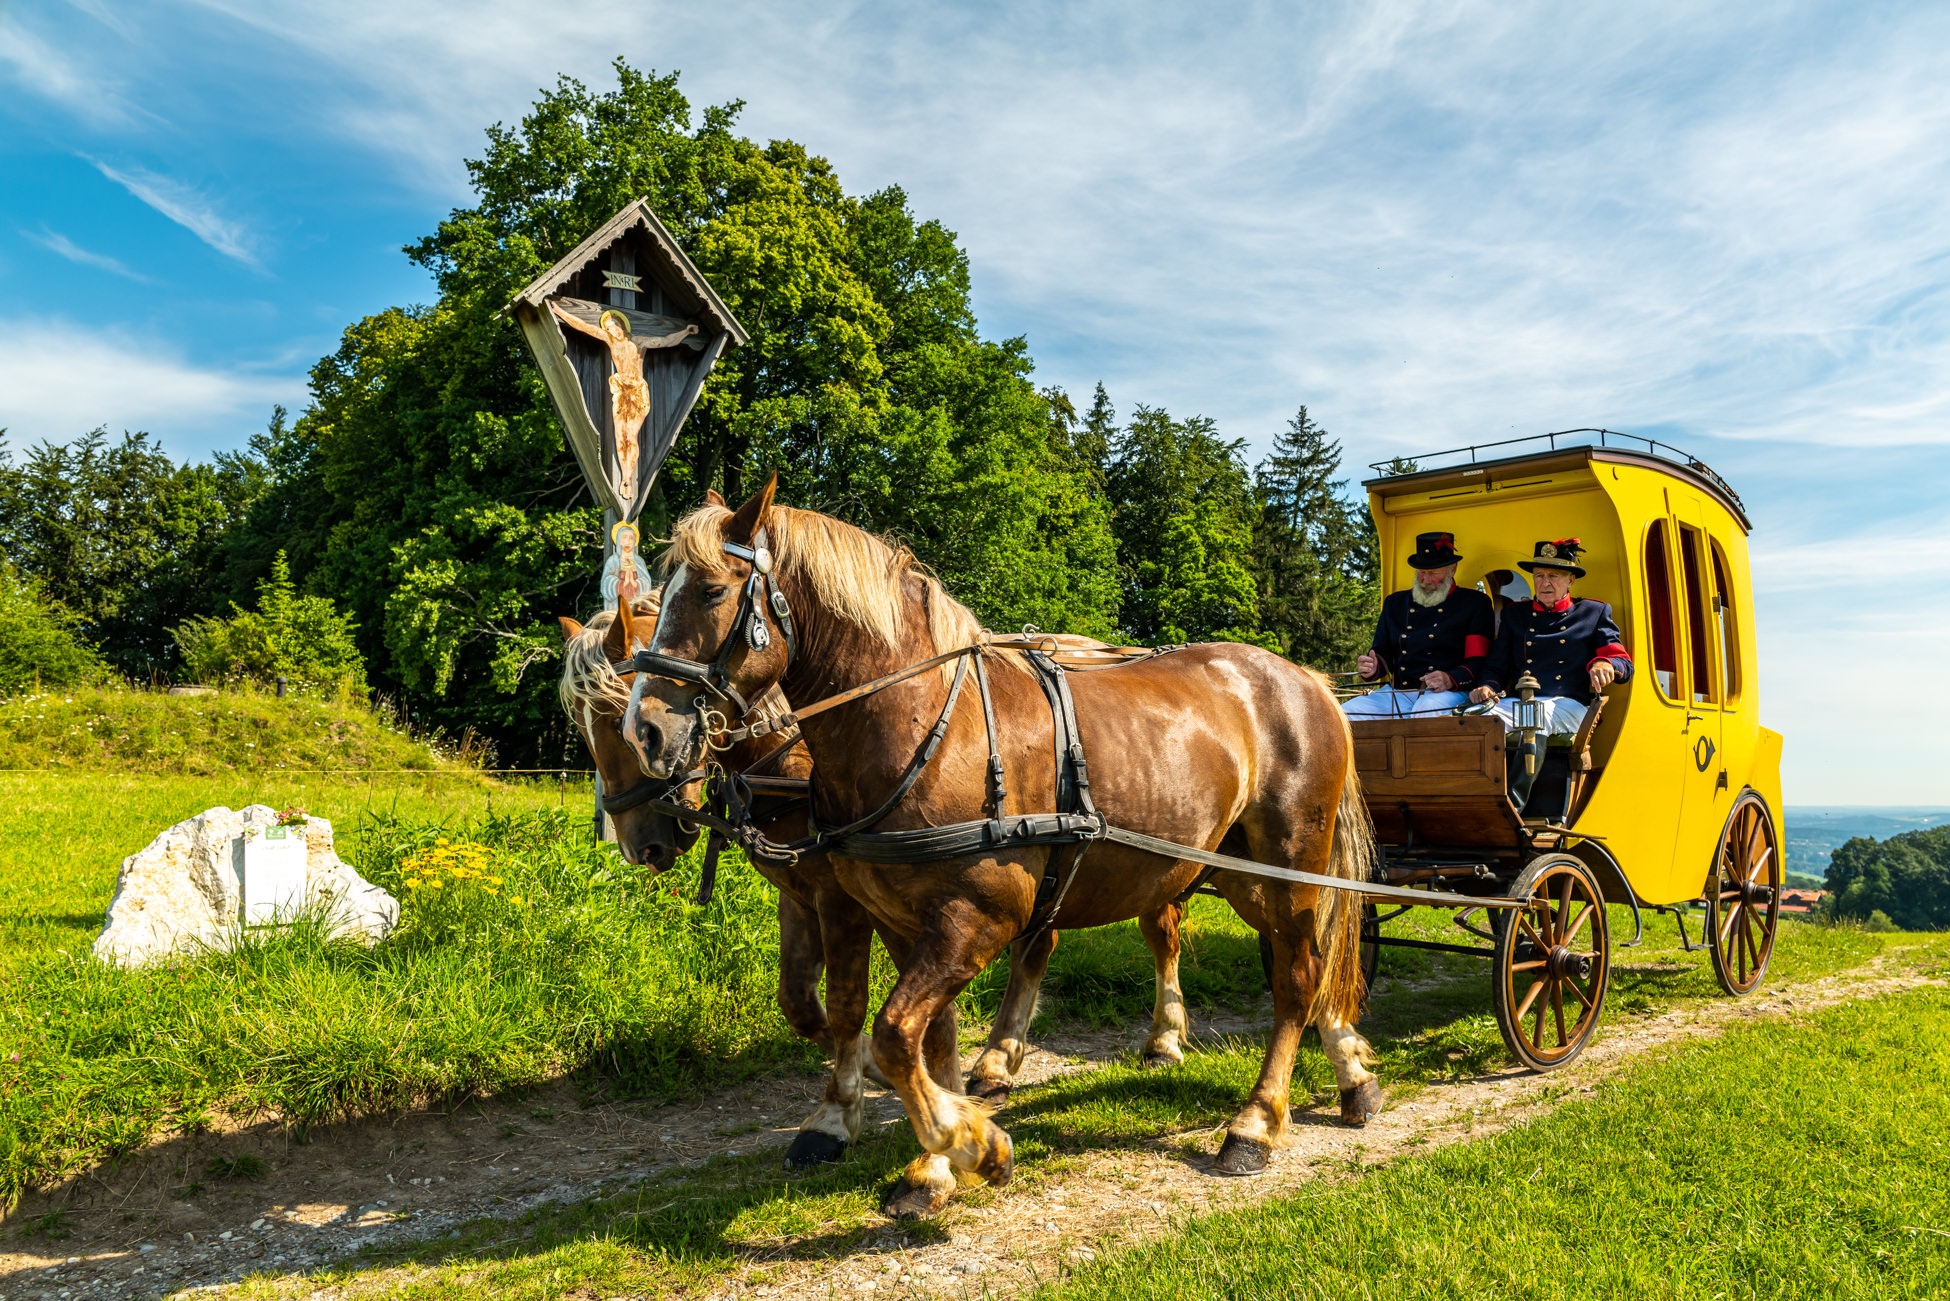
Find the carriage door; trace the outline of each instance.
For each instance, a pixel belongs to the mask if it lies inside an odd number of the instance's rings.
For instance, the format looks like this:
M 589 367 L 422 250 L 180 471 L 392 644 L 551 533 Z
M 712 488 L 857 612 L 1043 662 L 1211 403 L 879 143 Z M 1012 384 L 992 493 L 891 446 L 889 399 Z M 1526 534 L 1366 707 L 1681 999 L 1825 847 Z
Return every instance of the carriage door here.
M 1679 698 L 1685 709 L 1680 760 L 1684 790 L 1673 861 L 1675 891 L 1695 892 L 1702 887 L 1731 802 L 1722 752 L 1727 687 L 1718 606 L 1711 545 L 1704 526 L 1704 510 L 1697 500 L 1673 493 L 1675 534 L 1673 588 L 1680 609 L 1679 634 L 1686 669 Z

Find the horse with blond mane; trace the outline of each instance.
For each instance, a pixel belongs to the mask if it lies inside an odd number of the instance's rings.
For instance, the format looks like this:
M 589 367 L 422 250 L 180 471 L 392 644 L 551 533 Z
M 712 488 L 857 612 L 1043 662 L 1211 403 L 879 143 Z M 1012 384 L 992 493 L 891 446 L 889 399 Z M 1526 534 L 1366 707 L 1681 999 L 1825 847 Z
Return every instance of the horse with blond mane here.
M 874 921 L 842 888 L 828 859 L 813 856 L 789 867 L 760 858 L 753 866 L 779 890 L 780 960 L 778 1005 L 794 1032 L 823 1048 L 834 1060 L 823 1099 L 801 1125 L 784 1159 L 788 1170 L 841 1159 L 860 1131 L 864 1113 L 863 1077 L 879 1074 L 862 1051 L 872 934 L 877 930 L 898 967 L 907 952 L 904 939 Z M 615 610 L 600 611 L 586 623 L 561 617 L 564 651 L 559 691 L 564 710 L 582 735 L 608 792 L 626 792 L 639 777 L 636 755 L 621 740 L 620 722 L 629 703 L 634 674 L 617 668 L 653 637 L 660 605 L 654 593 Z M 1013 950 L 1009 979 L 985 1049 L 968 1074 L 967 1090 L 995 1105 L 1005 1100 L 1028 1047 L 1027 1032 L 1058 933 L 1050 928 Z M 1155 958 L 1157 991 L 1152 1028 L 1141 1055 L 1153 1067 L 1182 1062 L 1182 1038 L 1188 1031 L 1178 977 L 1180 905 L 1175 901 L 1139 923 Z M 695 840 L 698 831 L 644 804 L 611 816 L 618 846 L 627 861 L 662 872 Z M 812 762 L 789 726 L 758 740 L 741 739 L 723 755 L 723 765 L 733 773 L 761 767 L 776 775 L 803 780 L 810 776 Z M 773 839 L 789 840 L 808 831 L 802 803 L 761 801 L 762 830 Z M 952 1003 L 930 1033 L 930 1067 L 948 1079 L 957 1068 L 957 1023 Z M 790 708 L 776 686 L 754 702 L 762 717 L 778 719 Z M 1061 642 L 1079 653 L 1106 647 L 1090 639 L 1066 637 Z M 723 506 L 722 498 L 708 491 L 707 503 Z
M 775 505 L 771 484 L 735 511 L 710 503 L 681 520 L 666 556 L 662 612 L 621 731 L 644 773 L 665 779 L 696 767 L 711 741 L 711 713 L 680 666 L 715 667 L 730 698 L 749 699 L 777 686 L 795 703 L 814 774 L 811 811 L 816 826 L 850 826 L 877 815 L 876 834 L 954 827 L 1003 816 L 990 797 L 993 772 L 1006 808 L 1030 814 L 1056 810 L 1062 776 L 1051 761 L 1056 711 L 1021 657 L 990 648 L 976 619 L 902 551 L 827 515 Z M 1374 852 L 1345 719 L 1320 677 L 1258 648 L 1216 643 L 1074 677 L 1080 743 L 1094 758 L 1090 783 L 1104 826 L 1349 883 L 1369 879 Z M 1012 1142 L 981 1106 L 928 1070 L 923 1039 L 962 988 L 1035 920 L 1039 883 L 1066 852 L 1048 843 L 1010 844 L 907 862 L 858 857 L 843 842 L 827 845 L 838 883 L 909 949 L 900 977 L 874 1024 L 872 1054 L 903 1101 L 925 1153 L 906 1169 L 888 1204 L 896 1216 L 931 1215 L 945 1206 L 961 1176 L 1003 1185 L 1012 1176 Z M 1286 1132 L 1291 1069 L 1305 1025 L 1316 1024 L 1340 1086 L 1342 1120 L 1362 1125 L 1382 1101 L 1353 1022 L 1361 1001 L 1359 893 L 1227 870 L 1101 838 L 1065 864 L 1068 880 L 1050 924 L 1069 930 L 1145 916 L 1184 896 L 1204 877 L 1271 945 L 1275 1024 L 1257 1084 L 1230 1124 L 1214 1168 L 1229 1175 L 1261 1172 Z M 956 666 L 899 675 L 942 655 L 986 665 L 983 719 L 950 708 Z M 750 600 L 761 576 L 778 601 Z M 992 693 L 993 738 L 984 737 Z M 844 695 L 845 707 L 813 710 Z

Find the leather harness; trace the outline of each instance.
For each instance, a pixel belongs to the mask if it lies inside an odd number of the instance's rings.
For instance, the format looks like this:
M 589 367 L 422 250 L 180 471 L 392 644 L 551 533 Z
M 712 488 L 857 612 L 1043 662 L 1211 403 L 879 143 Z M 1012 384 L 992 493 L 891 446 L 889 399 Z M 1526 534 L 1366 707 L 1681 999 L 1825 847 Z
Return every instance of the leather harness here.
M 753 564 L 732 629 L 709 664 L 644 649 L 610 665 L 615 672 L 651 675 L 698 686 L 706 693 L 694 701 L 710 749 L 722 751 L 739 740 L 788 732 L 803 720 L 953 661 L 956 668 L 941 712 L 890 795 L 871 812 L 842 826 L 823 828 L 809 816 L 809 835 L 781 845 L 760 832 L 754 803 L 760 799 L 811 800 L 811 782 L 761 774 L 799 743 L 796 736 L 742 772 L 728 773 L 714 763 L 663 780 L 651 779 L 601 800 L 604 811 L 613 814 L 648 805 L 689 827 L 710 829 L 699 902 L 710 899 L 719 849 L 730 840 L 751 856 L 790 866 L 804 857 L 831 852 L 866 862 L 915 863 L 1005 849 L 1056 846 L 1038 883 L 1035 904 L 1020 939 L 1034 940 L 1051 924 L 1091 843 L 1101 840 L 1206 865 L 1193 890 L 1220 868 L 1314 886 L 1426 903 L 1426 893 L 1298 871 L 1199 849 L 1113 826 L 1094 805 L 1084 749 L 1066 669 L 1055 660 L 1056 643 L 1027 629 L 1021 639 L 992 640 L 948 650 L 775 719 L 753 718 L 753 708 L 729 681 L 729 660 L 741 639 L 755 652 L 770 647 L 766 610 L 780 623 L 789 659 L 797 656 L 797 639 L 788 602 L 772 579 L 773 563 L 762 528 L 747 547 L 727 541 L 722 549 Z M 985 657 L 1000 650 L 1024 655 L 1049 703 L 1053 724 L 1057 812 L 1013 815 L 1006 811 L 1006 784 Z M 882 832 L 871 829 L 899 807 L 933 759 L 949 729 L 972 663 L 982 710 L 988 750 L 986 817 L 944 826 Z M 708 783 L 703 809 L 670 798 L 700 779 Z M 1186 648 L 1172 645 L 1126 651 L 1120 665 L 1137 662 Z M 739 711 L 735 726 L 713 707 L 713 698 Z

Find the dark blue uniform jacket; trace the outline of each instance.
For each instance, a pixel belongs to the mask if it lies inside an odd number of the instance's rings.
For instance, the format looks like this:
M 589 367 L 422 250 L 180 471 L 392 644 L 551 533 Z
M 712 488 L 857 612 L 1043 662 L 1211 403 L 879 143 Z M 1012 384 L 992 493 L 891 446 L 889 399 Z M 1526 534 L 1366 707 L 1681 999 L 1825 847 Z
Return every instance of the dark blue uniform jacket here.
M 1590 666 L 1599 659 L 1611 660 L 1619 681 L 1629 681 L 1633 667 L 1607 602 L 1569 597 L 1555 608 L 1547 609 L 1532 601 L 1512 604 L 1503 609 L 1497 640 L 1480 676 L 1480 683 L 1510 695 L 1523 671 L 1527 668 L 1540 684 L 1539 696 L 1565 696 L 1587 705 L 1592 698 L 1588 675 Z
M 1429 607 L 1415 605 L 1408 590 L 1392 593 L 1384 600 L 1372 648 L 1399 689 L 1420 690 L 1423 674 L 1438 670 L 1450 673 L 1461 690 L 1476 682 L 1485 657 L 1491 652 L 1495 623 L 1490 598 L 1476 590 L 1455 588 L 1440 605 Z

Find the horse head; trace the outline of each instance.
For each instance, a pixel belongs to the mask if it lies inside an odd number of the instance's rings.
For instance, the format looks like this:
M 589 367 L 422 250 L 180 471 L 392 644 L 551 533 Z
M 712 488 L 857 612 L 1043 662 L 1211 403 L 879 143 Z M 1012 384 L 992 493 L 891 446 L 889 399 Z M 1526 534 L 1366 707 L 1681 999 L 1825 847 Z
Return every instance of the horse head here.
M 564 636 L 564 664 L 559 689 L 563 706 L 585 741 L 609 798 L 634 790 L 652 777 L 642 766 L 637 749 L 624 737 L 623 724 L 630 713 L 631 679 L 613 667 L 644 647 L 654 636 L 659 620 L 657 599 L 651 595 L 614 611 L 601 611 L 585 625 L 566 617 L 559 620 Z M 609 813 L 618 846 L 626 861 L 664 871 L 696 841 L 697 830 L 681 828 L 671 816 L 640 804 Z

